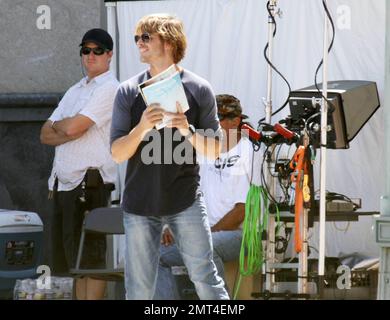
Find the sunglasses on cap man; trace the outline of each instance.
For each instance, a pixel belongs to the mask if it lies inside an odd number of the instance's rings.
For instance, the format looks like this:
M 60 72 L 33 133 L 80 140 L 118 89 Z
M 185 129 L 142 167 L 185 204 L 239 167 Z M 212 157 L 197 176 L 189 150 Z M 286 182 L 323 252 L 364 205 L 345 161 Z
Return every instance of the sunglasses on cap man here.
M 83 55 L 89 55 L 92 51 L 95 55 L 99 56 L 105 54 L 103 53 L 110 51 L 106 49 L 101 47 L 97 47 L 93 48 L 89 47 L 82 47 L 80 50 L 80 56 Z

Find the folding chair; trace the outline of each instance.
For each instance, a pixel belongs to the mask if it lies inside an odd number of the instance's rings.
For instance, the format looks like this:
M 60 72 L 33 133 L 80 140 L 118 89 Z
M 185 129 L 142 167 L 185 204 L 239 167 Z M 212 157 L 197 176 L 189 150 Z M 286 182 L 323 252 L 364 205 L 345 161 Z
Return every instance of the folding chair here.
M 91 278 L 109 281 L 122 281 L 124 277 L 124 269 L 122 268 L 89 269 L 80 269 L 80 264 L 83 252 L 86 233 L 98 233 L 108 235 L 115 235 L 124 234 L 123 219 L 123 213 L 121 207 L 111 207 L 109 208 L 106 207 L 102 208 L 97 208 L 90 211 L 86 216 L 84 220 L 80 240 L 76 264 L 75 268 L 70 270 L 70 273 L 75 277 L 91 277 Z

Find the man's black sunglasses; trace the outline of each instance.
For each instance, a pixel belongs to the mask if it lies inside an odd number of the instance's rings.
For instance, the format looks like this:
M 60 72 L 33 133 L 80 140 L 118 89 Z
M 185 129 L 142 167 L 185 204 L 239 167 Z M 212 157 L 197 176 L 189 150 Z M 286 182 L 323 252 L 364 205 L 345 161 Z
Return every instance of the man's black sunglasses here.
M 99 47 L 92 48 L 88 47 L 82 47 L 80 50 L 80 55 L 89 55 L 92 51 L 95 55 L 99 56 L 104 54 L 107 50 L 103 48 Z
M 139 43 L 138 42 L 141 38 L 142 42 L 147 43 L 151 40 L 151 37 L 149 33 L 144 33 L 141 35 L 135 35 L 134 37 L 135 43 Z

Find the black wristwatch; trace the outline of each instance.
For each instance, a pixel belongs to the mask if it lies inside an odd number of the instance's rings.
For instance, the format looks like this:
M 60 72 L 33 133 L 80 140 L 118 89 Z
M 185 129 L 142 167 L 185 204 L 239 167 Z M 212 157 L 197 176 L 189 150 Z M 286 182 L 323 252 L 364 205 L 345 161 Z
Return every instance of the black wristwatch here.
M 196 131 L 195 127 L 191 124 L 189 124 L 188 131 L 189 129 L 189 133 L 185 136 L 185 139 L 189 139 L 192 135 L 194 135 Z

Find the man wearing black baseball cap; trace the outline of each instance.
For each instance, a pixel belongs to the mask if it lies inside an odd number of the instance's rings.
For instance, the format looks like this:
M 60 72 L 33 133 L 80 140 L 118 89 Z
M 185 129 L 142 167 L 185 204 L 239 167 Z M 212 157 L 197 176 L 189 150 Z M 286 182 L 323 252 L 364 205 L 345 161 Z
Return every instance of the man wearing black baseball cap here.
M 116 167 L 109 150 L 109 132 L 114 99 L 119 83 L 109 68 L 112 56 L 113 42 L 111 37 L 104 29 L 90 29 L 83 37 L 80 44 L 80 54 L 83 66 L 86 72 L 86 76 L 68 90 L 57 107 L 41 129 L 41 142 L 48 145 L 55 146 L 55 155 L 52 172 L 48 182 L 51 197 L 54 202 L 55 217 L 59 219 L 59 226 L 56 234 L 62 235 L 62 248 L 58 248 L 58 252 L 64 253 L 68 270 L 75 267 L 84 213 L 98 207 L 107 206 L 110 193 L 108 186 L 113 184 L 116 179 Z M 81 268 L 92 268 L 97 269 L 105 266 L 105 237 L 87 234 L 85 241 L 85 248 L 81 262 Z M 84 278 L 76 280 L 76 299 L 82 299 L 94 300 L 103 298 L 105 291 L 105 282 L 89 278 Z
M 90 30 L 86 32 L 82 39 L 80 46 L 82 46 L 88 42 L 92 42 L 108 51 L 112 51 L 113 49 L 113 41 L 111 37 L 108 32 L 102 29 L 96 28 Z

